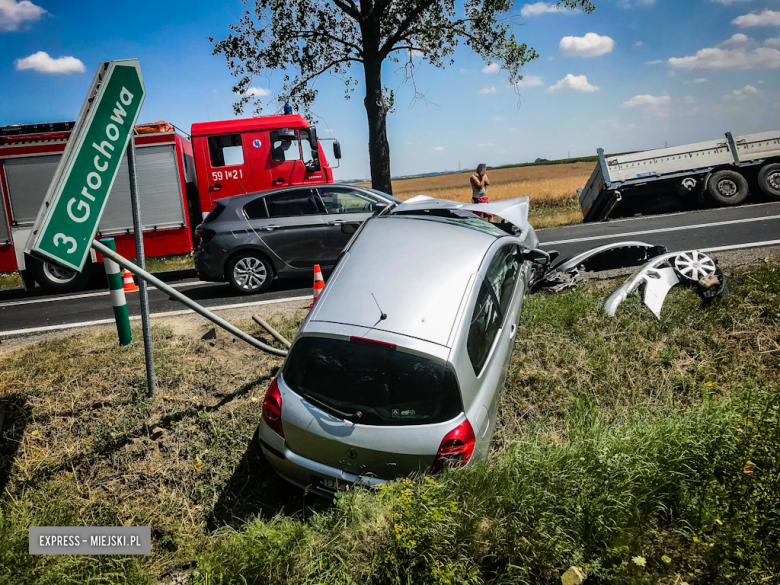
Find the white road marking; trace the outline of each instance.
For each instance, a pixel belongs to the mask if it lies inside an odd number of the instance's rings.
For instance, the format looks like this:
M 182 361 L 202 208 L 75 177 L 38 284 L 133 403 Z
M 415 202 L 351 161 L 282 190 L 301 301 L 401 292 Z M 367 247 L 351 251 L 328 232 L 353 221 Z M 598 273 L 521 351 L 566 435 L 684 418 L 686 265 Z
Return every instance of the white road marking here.
M 0 332 L 0 337 L 5 337 L 15 335 L 46 332 L 114 323 L 116 319 L 110 318 L 91 321 L 39 327 Z M 304 300 L 311 300 L 311 295 L 294 297 L 232 304 L 211 307 L 205 307 L 211 311 L 215 311 L 248 307 Z M 152 313 L 150 317 L 154 318 L 187 315 L 187 314 L 196 315 L 194 311 L 187 309 L 183 310 L 156 313 Z M 131 316 L 129 320 L 141 320 L 141 315 L 136 316 Z
M 780 240 L 770 240 L 772 241 L 754 242 L 744 244 L 725 246 L 702 249 L 699 251 L 706 252 L 715 252 L 749 248 L 769 246 L 776 245 L 780 245 Z
M 689 225 L 676 227 L 663 228 L 614 234 L 610 234 L 546 242 L 541 242 L 543 246 L 591 241 L 598 240 L 613 239 L 625 237 L 650 234 L 670 232 L 722 226 L 736 224 L 766 221 L 780 219 L 780 215 L 774 215 L 757 218 L 749 218 L 702 224 Z
M 45 297 L 4 303 L 0 303 L 0 308 L 23 305 L 43 303 L 57 301 L 96 297 L 109 295 L 111 291 L 100 291 L 96 292 L 62 296 L 50 297 Z M 181 288 L 193 286 L 200 286 L 210 284 L 220 284 L 218 283 L 199 281 L 169 285 L 173 288 Z M 155 286 L 150 286 L 147 290 L 157 290 Z M 128 299 L 133 300 L 132 296 Z M 133 293 L 125 293 L 129 295 Z

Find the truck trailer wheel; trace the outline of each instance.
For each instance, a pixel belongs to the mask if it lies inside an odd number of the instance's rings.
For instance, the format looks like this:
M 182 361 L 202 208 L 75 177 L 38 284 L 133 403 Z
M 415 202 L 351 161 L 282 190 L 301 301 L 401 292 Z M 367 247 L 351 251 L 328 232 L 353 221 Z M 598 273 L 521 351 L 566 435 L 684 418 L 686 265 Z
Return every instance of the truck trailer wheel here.
M 39 285 L 48 290 L 55 292 L 74 292 L 80 290 L 86 284 L 90 277 L 91 268 L 91 264 L 87 261 L 81 274 L 76 272 L 45 261 L 35 260 L 31 260 L 32 267 L 35 278 Z
M 740 174 L 734 171 L 728 170 L 722 170 L 714 173 L 709 179 L 708 186 L 708 190 L 713 199 L 722 205 L 730 206 L 742 203 L 746 198 L 749 192 L 748 184 L 745 178 Z
M 758 177 L 758 183 L 760 188 L 766 195 L 775 199 L 780 199 L 780 164 L 775 163 L 764 166 L 759 172 Z
M 249 251 L 240 253 L 229 261 L 227 267 L 227 276 L 230 282 L 236 290 L 243 294 L 255 294 L 264 292 L 270 287 L 274 277 L 274 272 L 271 262 L 261 254 Z

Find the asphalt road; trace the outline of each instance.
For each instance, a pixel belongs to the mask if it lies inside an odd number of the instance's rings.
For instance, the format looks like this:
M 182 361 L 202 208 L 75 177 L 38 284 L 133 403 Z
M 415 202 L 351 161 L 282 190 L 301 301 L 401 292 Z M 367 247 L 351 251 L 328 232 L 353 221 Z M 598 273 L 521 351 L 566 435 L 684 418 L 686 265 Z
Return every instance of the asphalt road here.
M 780 201 L 739 207 L 619 220 L 609 222 L 539 230 L 538 234 L 544 248 L 557 250 L 565 257 L 599 246 L 623 240 L 636 240 L 667 247 L 671 251 L 694 249 L 709 251 L 763 245 L 780 244 Z M 108 290 L 95 289 L 67 295 L 49 295 L 38 289 L 28 292 L 15 289 L 0 292 L 0 338 L 23 334 L 114 321 Z M 310 281 L 277 282 L 268 293 L 248 296 L 239 295 L 227 284 L 204 283 L 197 281 L 192 270 L 165 274 L 164 279 L 192 299 L 208 307 L 218 309 L 276 302 L 286 299 L 299 298 L 302 306 L 308 305 L 312 286 Z M 190 311 L 157 289 L 150 289 L 150 307 L 153 315 Z M 128 308 L 132 316 L 140 316 L 138 293 L 128 293 Z

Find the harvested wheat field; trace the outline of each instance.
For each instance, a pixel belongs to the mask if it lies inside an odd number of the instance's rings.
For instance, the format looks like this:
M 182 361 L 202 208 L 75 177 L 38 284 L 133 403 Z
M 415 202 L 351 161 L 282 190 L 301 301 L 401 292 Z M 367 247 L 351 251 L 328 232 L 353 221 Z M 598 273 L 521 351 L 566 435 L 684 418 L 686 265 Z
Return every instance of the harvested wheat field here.
M 535 228 L 552 227 L 580 222 L 582 217 L 575 189 L 583 188 L 593 169 L 593 162 L 505 168 L 489 170 L 488 174 L 491 184 L 488 190 L 488 198 L 493 201 L 529 195 L 531 202 L 530 219 Z M 466 202 L 471 200 L 471 190 L 469 178 L 473 171 L 468 171 L 463 173 L 399 180 L 393 181 L 393 195 L 403 200 L 419 195 Z

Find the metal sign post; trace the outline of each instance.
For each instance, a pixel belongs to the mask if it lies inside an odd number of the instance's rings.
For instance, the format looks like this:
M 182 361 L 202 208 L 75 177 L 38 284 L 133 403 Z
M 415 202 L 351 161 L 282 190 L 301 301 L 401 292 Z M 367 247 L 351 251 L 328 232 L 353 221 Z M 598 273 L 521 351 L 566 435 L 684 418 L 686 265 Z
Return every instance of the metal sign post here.
M 141 269 L 146 270 L 143 239 L 143 228 L 141 219 L 136 170 L 136 161 L 134 140 L 130 139 L 127 148 L 127 156 L 130 184 L 130 190 L 133 222 L 137 264 Z M 139 289 L 145 357 L 145 363 L 147 378 L 147 392 L 149 397 L 155 397 L 156 385 L 153 358 L 147 283 L 145 279 L 139 279 Z

